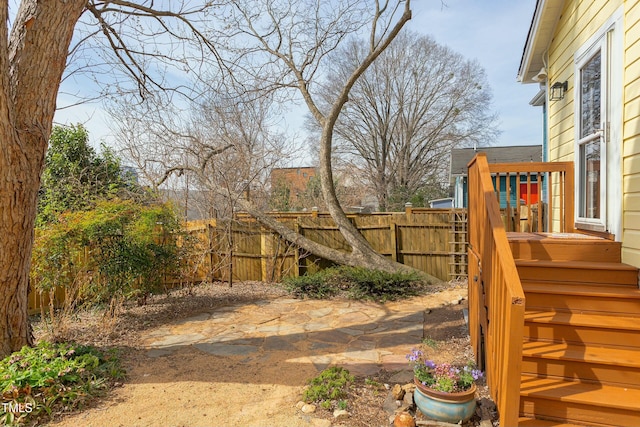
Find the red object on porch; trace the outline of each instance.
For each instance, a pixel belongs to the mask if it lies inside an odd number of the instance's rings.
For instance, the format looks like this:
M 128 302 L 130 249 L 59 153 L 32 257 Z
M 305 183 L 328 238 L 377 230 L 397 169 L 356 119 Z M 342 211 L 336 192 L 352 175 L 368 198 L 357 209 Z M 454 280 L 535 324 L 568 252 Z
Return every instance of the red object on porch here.
M 530 194 L 527 193 L 527 183 L 520 183 L 520 197 L 522 201 L 523 199 L 525 204 L 536 204 L 538 201 L 538 183 L 530 183 Z

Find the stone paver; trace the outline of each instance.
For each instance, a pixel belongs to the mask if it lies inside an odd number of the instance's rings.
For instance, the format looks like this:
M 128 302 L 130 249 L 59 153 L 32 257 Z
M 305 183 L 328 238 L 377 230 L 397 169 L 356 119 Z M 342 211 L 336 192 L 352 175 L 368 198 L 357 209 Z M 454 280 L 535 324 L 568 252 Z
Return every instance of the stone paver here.
M 312 363 L 319 371 L 331 365 L 343 366 L 358 374 L 371 375 L 382 369 L 397 371 L 409 368 L 404 356 L 422 340 L 424 317 L 425 311 L 441 304 L 442 299 L 435 299 L 429 294 L 405 301 L 377 304 L 366 302 L 303 300 L 280 298 L 216 308 L 204 313 L 149 331 L 144 342 L 150 357 L 162 357 L 189 346 L 212 355 L 228 357 L 244 357 L 237 363 L 251 363 L 257 358 L 282 354 L 289 363 Z M 464 290 L 457 290 L 446 301 L 452 301 L 466 296 Z

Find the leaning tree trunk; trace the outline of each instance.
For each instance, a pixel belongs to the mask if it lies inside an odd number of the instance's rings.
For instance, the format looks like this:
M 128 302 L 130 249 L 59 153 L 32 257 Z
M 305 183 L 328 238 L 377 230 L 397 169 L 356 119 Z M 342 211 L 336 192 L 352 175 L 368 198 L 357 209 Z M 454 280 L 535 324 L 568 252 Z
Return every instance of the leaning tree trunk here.
M 316 116 L 323 126 L 320 143 L 319 160 L 319 169 L 320 181 L 325 203 L 330 214 L 345 239 L 352 246 L 351 258 L 360 265 L 367 267 L 390 272 L 407 271 L 416 271 L 411 268 L 393 261 L 377 253 L 347 217 L 339 203 L 333 183 L 332 167 L 331 163 L 332 157 L 332 141 L 335 124 L 344 105 L 348 100 L 349 92 L 358 79 L 375 60 L 388 46 L 403 27 L 411 18 L 410 1 L 406 1 L 403 14 L 391 30 L 386 38 L 376 44 L 375 39 L 375 30 L 372 34 L 371 45 L 371 51 L 356 70 L 352 74 L 345 84 L 340 94 L 326 117 Z M 431 279 L 437 281 L 435 277 L 427 275 Z M 309 101 L 309 97 L 304 98 Z
M 279 222 L 251 203 L 240 198 L 237 203 L 241 208 L 263 225 L 277 233 L 285 240 L 317 256 L 339 264 L 368 268 L 374 270 L 383 270 L 389 272 L 411 272 L 418 273 L 425 281 L 434 282 L 441 281 L 437 278 L 414 268 L 389 260 L 380 255 L 372 249 L 375 256 L 371 257 L 362 254 L 356 251 L 346 252 L 318 243 L 307 238 L 290 228 Z M 370 246 L 366 240 L 366 244 Z M 379 262 L 381 258 L 383 262 Z
M 0 2 L 0 166 L 0 358 L 32 342 L 29 329 L 27 300 L 37 201 L 41 173 L 55 109 L 57 93 L 63 72 L 74 27 L 84 8 L 85 0 L 50 1 L 25 0 L 21 3 L 8 38 L 8 8 L 6 0 Z

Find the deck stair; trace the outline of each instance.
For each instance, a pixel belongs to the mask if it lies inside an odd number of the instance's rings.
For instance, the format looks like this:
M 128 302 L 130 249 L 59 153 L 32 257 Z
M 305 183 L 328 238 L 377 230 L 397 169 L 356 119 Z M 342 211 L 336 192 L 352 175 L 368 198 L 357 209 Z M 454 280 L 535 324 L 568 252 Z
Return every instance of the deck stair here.
M 520 398 L 520 425 L 640 426 L 640 291 L 638 287 L 638 269 L 620 263 L 620 244 L 603 239 L 579 235 L 562 235 L 557 237 L 543 234 L 507 233 L 525 294 L 526 301 Z

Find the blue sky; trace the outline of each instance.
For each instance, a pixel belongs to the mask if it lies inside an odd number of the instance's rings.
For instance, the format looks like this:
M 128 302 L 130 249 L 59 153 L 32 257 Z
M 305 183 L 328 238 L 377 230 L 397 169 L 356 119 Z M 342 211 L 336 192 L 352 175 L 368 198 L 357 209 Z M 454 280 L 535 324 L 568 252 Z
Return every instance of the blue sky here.
M 533 107 L 528 104 L 538 90 L 538 85 L 523 85 L 515 81 L 518 67 L 535 5 L 535 0 L 415 0 L 412 5 L 413 17 L 408 25 L 411 30 L 431 35 L 440 43 L 446 45 L 470 59 L 476 59 L 485 70 L 493 93 L 493 110 L 498 113 L 501 134 L 493 145 L 525 145 L 540 144 L 542 136 L 542 112 L 540 107 Z M 92 143 L 97 146 L 102 140 L 108 144 L 112 139 L 108 117 L 102 110 L 99 104 L 94 103 L 61 110 L 56 115 L 55 122 L 65 124 L 83 122 L 89 130 Z M 289 126 L 293 132 L 303 121 L 293 119 Z M 58 105 L 65 105 L 65 100 L 60 97 Z M 75 88 L 67 86 L 65 90 L 73 92 Z
M 535 84 L 524 85 L 515 81 L 524 45 L 535 7 L 535 0 L 457 0 L 418 0 L 411 5 L 414 10 L 413 17 L 408 26 L 413 30 L 431 35 L 440 43 L 446 45 L 470 59 L 476 59 L 485 70 L 493 93 L 494 109 L 498 113 L 501 133 L 494 146 L 542 144 L 542 107 L 533 107 L 528 104 L 540 88 Z

